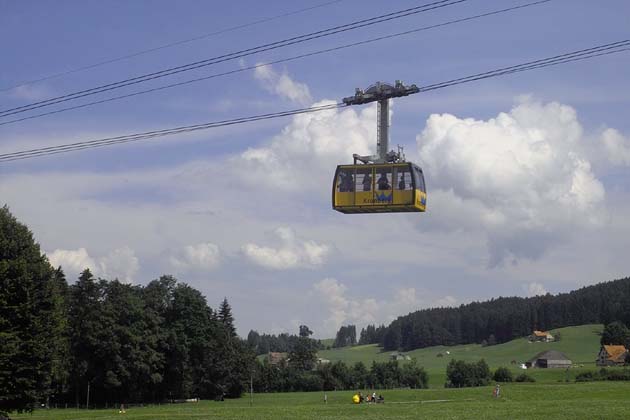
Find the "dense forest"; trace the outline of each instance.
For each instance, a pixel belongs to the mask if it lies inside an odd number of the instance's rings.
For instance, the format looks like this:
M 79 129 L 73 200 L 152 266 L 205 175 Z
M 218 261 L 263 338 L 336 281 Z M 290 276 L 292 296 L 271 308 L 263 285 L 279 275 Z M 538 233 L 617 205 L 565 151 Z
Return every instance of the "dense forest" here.
M 68 284 L 61 268 L 54 269 L 33 239 L 31 232 L 11 215 L 5 206 L 0 213 L 0 412 L 28 410 L 39 404 L 81 406 L 101 406 L 129 402 L 153 402 L 195 397 L 210 398 L 241 395 L 253 368 L 255 357 L 247 345 L 236 334 L 232 312 L 228 301 L 224 298 L 216 311 L 209 307 L 205 297 L 198 291 L 170 276 L 164 276 L 143 286 L 127 284 L 95 278 L 87 268 L 73 284 Z
M 620 321 L 628 325 L 630 320 L 630 277 L 582 288 L 573 292 L 554 295 L 547 295 L 528 298 L 511 297 L 491 299 L 485 302 L 475 302 L 455 308 L 438 308 L 422 310 L 398 318 L 377 335 L 373 326 L 369 326 L 372 332 L 369 343 L 378 343 L 386 350 L 407 350 L 439 345 L 452 345 L 474 343 L 500 343 L 531 334 L 534 329 L 547 330 L 563 327 L 595 323 L 607 324 L 614 321 Z M 361 337 L 365 336 L 362 330 Z

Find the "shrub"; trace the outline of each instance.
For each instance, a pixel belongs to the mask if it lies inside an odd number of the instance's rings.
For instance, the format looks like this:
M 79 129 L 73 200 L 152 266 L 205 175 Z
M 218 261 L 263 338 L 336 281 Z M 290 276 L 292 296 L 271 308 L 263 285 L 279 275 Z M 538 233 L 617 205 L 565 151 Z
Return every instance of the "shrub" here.
M 525 373 L 522 373 L 515 378 L 515 382 L 535 382 L 535 379 Z
M 602 379 L 612 381 L 630 381 L 630 372 L 626 370 L 622 371 L 617 370 L 608 372 L 604 375 L 602 375 Z
M 483 386 L 488 385 L 491 378 L 490 370 L 486 362 L 482 358 L 480 361 L 468 363 L 462 360 L 457 360 L 452 359 L 447 366 L 447 381 L 445 386 L 454 388 Z
M 400 370 L 399 379 L 401 385 L 411 388 L 416 389 L 424 388 L 428 388 L 428 375 L 424 368 L 417 365 L 416 359 L 412 359 L 412 361 L 404 364 Z
M 630 381 L 630 371 L 624 370 L 610 370 L 603 368 L 598 372 L 592 371 L 582 372 L 576 376 L 576 382 L 583 382 L 600 380 L 615 381 Z
M 585 371 L 587 372 L 582 372 L 577 375 L 575 381 L 578 382 L 586 382 L 593 381 L 597 379 L 597 375 L 595 372 L 591 371 Z
M 494 381 L 499 382 L 512 382 L 513 378 L 512 373 L 508 368 L 504 367 L 499 367 L 495 372 L 493 377 Z

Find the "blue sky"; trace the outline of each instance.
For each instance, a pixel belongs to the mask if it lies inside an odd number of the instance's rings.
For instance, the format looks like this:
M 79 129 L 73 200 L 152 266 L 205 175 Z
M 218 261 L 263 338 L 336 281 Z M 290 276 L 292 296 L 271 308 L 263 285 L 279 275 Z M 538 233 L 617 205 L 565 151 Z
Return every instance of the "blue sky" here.
M 335 164 L 350 162 L 352 153 L 371 153 L 375 146 L 375 107 L 367 106 L 243 125 L 131 144 L 0 164 L 0 200 L 30 227 L 52 262 L 62 264 L 71 279 L 86 265 L 100 275 L 142 284 L 168 272 L 202 290 L 213 307 L 226 295 L 234 307 L 239 333 L 295 331 L 304 322 L 320 337 L 331 336 L 341 324 L 385 323 L 412 310 L 437 305 L 452 305 L 498 296 L 559 292 L 628 275 L 630 125 L 629 51 L 596 59 L 462 85 L 396 100 L 392 107 L 391 144 L 404 144 L 408 157 L 424 166 L 430 195 L 427 214 L 346 216 L 330 210 L 330 190 Z M 0 153 L 291 109 L 339 99 L 375 82 L 400 80 L 423 85 L 628 38 L 630 3 L 620 0 L 603 2 L 556 0 L 526 9 L 131 98 L 0 127 Z M 0 35 L 3 39 L 0 89 L 85 66 L 324 3 L 320 1 L 286 2 L 118 1 L 0 2 Z M 1 110 L 338 25 L 423 4 L 410 0 L 376 1 L 344 0 L 312 10 L 86 70 L 0 92 Z M 239 68 L 525 3 L 517 1 L 472 0 L 452 6 L 91 97 L 98 99 Z

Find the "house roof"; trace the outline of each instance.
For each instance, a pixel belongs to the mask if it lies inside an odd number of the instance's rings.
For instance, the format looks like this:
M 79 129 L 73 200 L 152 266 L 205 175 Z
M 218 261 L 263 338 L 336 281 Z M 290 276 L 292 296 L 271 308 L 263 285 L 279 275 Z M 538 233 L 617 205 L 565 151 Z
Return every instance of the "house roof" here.
M 550 333 L 545 331 L 541 331 L 535 330 L 533 333 L 534 336 L 539 337 L 548 337 L 546 336 L 551 335 Z
M 627 350 L 626 350 L 625 346 L 621 345 L 603 345 L 604 349 L 608 355 L 608 360 L 615 361 L 622 361 L 625 356 Z
M 266 355 L 270 363 L 273 364 L 279 363 L 281 361 L 287 359 L 288 355 L 288 353 L 284 352 L 270 352 Z
M 564 353 L 554 350 L 548 350 L 539 353 L 531 359 L 528 361 L 531 363 L 535 362 L 540 359 L 551 360 L 565 360 L 569 362 L 571 362 L 571 361 Z

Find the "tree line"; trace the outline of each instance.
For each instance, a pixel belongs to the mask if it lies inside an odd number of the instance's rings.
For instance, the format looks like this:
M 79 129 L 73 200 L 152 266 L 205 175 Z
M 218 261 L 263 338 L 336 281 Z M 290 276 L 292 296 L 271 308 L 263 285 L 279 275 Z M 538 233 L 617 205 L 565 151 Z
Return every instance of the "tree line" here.
M 241 395 L 255 361 L 253 352 L 236 334 L 231 307 L 225 298 L 216 310 L 211 308 L 200 292 L 170 276 L 164 276 L 143 286 L 95 278 L 89 270 L 83 271 L 76 283 L 69 285 L 61 268 L 54 269 L 43 254 L 28 228 L 16 220 L 5 206 L 0 213 L 0 412 L 29 410 L 40 404 L 82 406 L 93 406 L 129 402 L 153 402 L 195 397 L 210 398 Z
M 319 364 L 310 369 L 306 370 L 295 364 L 292 358 L 274 364 L 264 361 L 256 364 L 253 377 L 254 392 L 328 391 L 335 390 L 379 389 L 390 389 L 403 387 L 420 389 L 428 387 L 428 376 L 425 370 L 413 360 L 401 365 L 397 361 L 379 362 L 374 361 L 369 368 L 363 362 L 358 362 L 352 365 L 348 365 L 341 361 Z
M 300 336 L 286 333 L 281 333 L 277 335 L 271 334 L 261 334 L 254 330 L 250 330 L 246 340 L 248 345 L 256 355 L 262 355 L 271 352 L 292 352 L 298 343 Z M 323 349 L 324 347 L 320 340 L 310 339 L 317 350 L 318 349 Z M 302 334 L 307 333 L 303 328 L 309 328 L 304 325 L 300 327 Z
M 371 344 L 381 344 L 383 341 L 384 335 L 386 331 L 386 325 L 381 325 L 377 327 L 371 324 L 361 330 L 358 345 Z
M 383 330 L 378 344 L 386 350 L 400 350 L 407 351 L 418 348 L 441 345 L 453 345 L 473 343 L 501 343 L 531 334 L 533 329 L 548 330 L 563 327 L 595 323 L 607 324 L 614 321 L 620 321 L 626 324 L 630 322 L 630 277 L 586 287 L 567 293 L 526 298 L 514 297 L 502 297 L 483 302 L 475 302 L 455 308 L 437 308 L 421 310 L 398 318 Z

